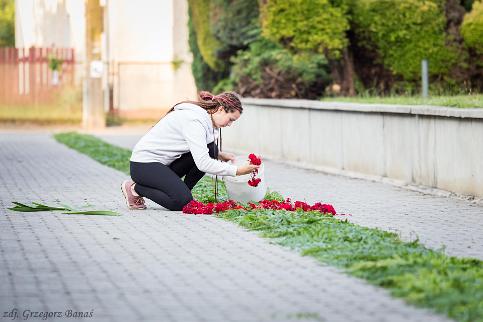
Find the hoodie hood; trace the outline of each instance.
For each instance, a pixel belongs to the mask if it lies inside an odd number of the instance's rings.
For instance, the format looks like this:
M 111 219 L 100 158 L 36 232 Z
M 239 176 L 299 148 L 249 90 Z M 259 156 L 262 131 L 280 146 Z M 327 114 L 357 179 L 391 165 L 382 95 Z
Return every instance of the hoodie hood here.
M 187 111 L 192 112 L 192 118 L 200 120 L 208 132 L 208 133 L 212 133 L 213 131 L 213 125 L 211 117 L 206 110 L 199 106 L 195 104 L 189 103 L 183 103 L 176 105 L 174 108 L 175 111 Z

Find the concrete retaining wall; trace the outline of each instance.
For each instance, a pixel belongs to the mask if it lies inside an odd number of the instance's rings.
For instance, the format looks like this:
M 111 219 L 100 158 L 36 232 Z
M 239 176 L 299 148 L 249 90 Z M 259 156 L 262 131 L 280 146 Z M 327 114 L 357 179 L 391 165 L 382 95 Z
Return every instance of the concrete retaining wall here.
M 228 129 L 223 131 L 223 148 L 241 152 L 253 152 L 269 158 L 281 160 L 333 173 L 343 172 L 392 179 L 403 184 L 422 185 L 462 194 L 483 197 L 483 109 L 465 109 L 434 107 L 321 102 L 303 100 L 243 99 L 244 112 L 241 118 Z

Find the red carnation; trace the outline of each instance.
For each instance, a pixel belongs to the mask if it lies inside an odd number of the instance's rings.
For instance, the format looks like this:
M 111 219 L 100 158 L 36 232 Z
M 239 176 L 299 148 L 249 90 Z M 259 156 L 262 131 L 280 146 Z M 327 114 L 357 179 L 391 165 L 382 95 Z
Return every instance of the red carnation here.
M 258 169 L 254 169 L 251 175 L 251 179 L 248 182 L 249 185 L 253 187 L 257 187 L 261 180 L 260 178 L 256 178 L 256 176 L 258 173 Z M 248 158 L 250 162 L 250 164 L 255 165 L 261 165 L 261 158 L 256 156 L 256 155 L 252 153 L 248 155 Z
M 256 156 L 256 155 L 252 153 L 253 154 L 249 154 L 248 158 L 249 158 L 250 163 L 254 165 L 261 165 L 261 158 Z
M 237 209 L 244 208 L 239 205 L 233 200 L 228 200 L 228 201 L 217 203 L 214 207 L 215 212 L 220 212 L 232 209 Z
M 307 203 L 300 201 L 295 201 L 294 208 L 297 209 L 301 208 L 303 211 L 307 211 L 311 210 L 310 204 L 309 206 Z
M 256 178 L 252 177 L 253 178 L 249 180 L 248 183 L 249 185 L 253 187 L 257 187 L 258 185 L 261 181 L 261 179 L 260 178 Z
M 323 204 L 319 202 L 318 202 L 311 206 L 311 210 L 317 210 L 323 213 L 328 213 L 334 215 L 336 215 L 336 212 L 333 206 L 329 204 Z
M 186 205 L 182 208 L 183 213 L 192 214 L 212 214 L 213 212 L 214 204 L 212 203 L 204 204 L 201 202 L 194 200 L 191 201 Z

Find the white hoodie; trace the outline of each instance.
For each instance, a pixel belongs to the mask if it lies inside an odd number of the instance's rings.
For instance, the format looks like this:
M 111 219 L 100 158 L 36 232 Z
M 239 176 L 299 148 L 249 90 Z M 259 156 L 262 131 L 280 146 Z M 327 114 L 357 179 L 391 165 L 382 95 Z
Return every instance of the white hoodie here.
M 199 170 L 210 174 L 228 176 L 236 176 L 237 167 L 228 163 L 210 158 L 207 145 L 214 141 L 214 131 L 212 121 L 210 116 L 206 110 L 194 104 L 188 103 L 182 103 L 175 106 L 174 111 L 168 114 L 164 117 L 146 134 L 145 134 L 135 146 L 130 160 L 134 162 L 146 163 L 153 162 L 158 162 L 168 166 L 184 153 L 191 152 L 195 163 Z

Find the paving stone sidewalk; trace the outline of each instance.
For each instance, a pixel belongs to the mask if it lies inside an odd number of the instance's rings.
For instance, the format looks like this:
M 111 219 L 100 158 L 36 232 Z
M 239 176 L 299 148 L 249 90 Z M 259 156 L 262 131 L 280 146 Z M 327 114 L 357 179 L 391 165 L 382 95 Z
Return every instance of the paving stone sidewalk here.
M 318 171 L 303 169 L 282 163 L 269 160 L 265 160 L 265 173 L 267 184 L 273 189 L 294 200 L 305 200 L 311 203 L 322 201 L 333 204 L 338 212 L 353 215 L 347 219 L 363 226 L 380 228 L 384 230 L 396 232 L 403 239 L 409 241 L 417 238 L 428 247 L 435 249 L 443 249 L 448 254 L 453 256 L 478 258 L 483 260 L 483 205 L 455 198 L 442 197 L 410 190 L 389 184 L 326 174 Z M 131 149 L 143 133 L 130 133 L 126 134 L 115 132 L 96 134 L 101 138 L 111 143 Z
M 373 286 L 276 245 L 231 223 L 209 216 L 197 216 L 165 211 L 151 204 L 148 211 L 133 212 L 125 209 L 119 185 L 126 176 L 58 143 L 47 133 L 0 133 L 0 261 L 0 321 L 11 321 L 3 315 L 17 308 L 20 321 L 26 311 L 61 312 L 64 317 L 50 320 L 83 320 L 66 316 L 67 311 L 93 313 L 87 321 L 301 321 L 446 321 L 443 317 L 422 309 L 417 309 L 389 296 L 385 290 Z M 119 210 L 122 217 L 67 215 L 59 213 L 17 213 L 6 210 L 14 200 L 27 202 L 38 201 L 50 204 L 62 203 L 77 207 Z

